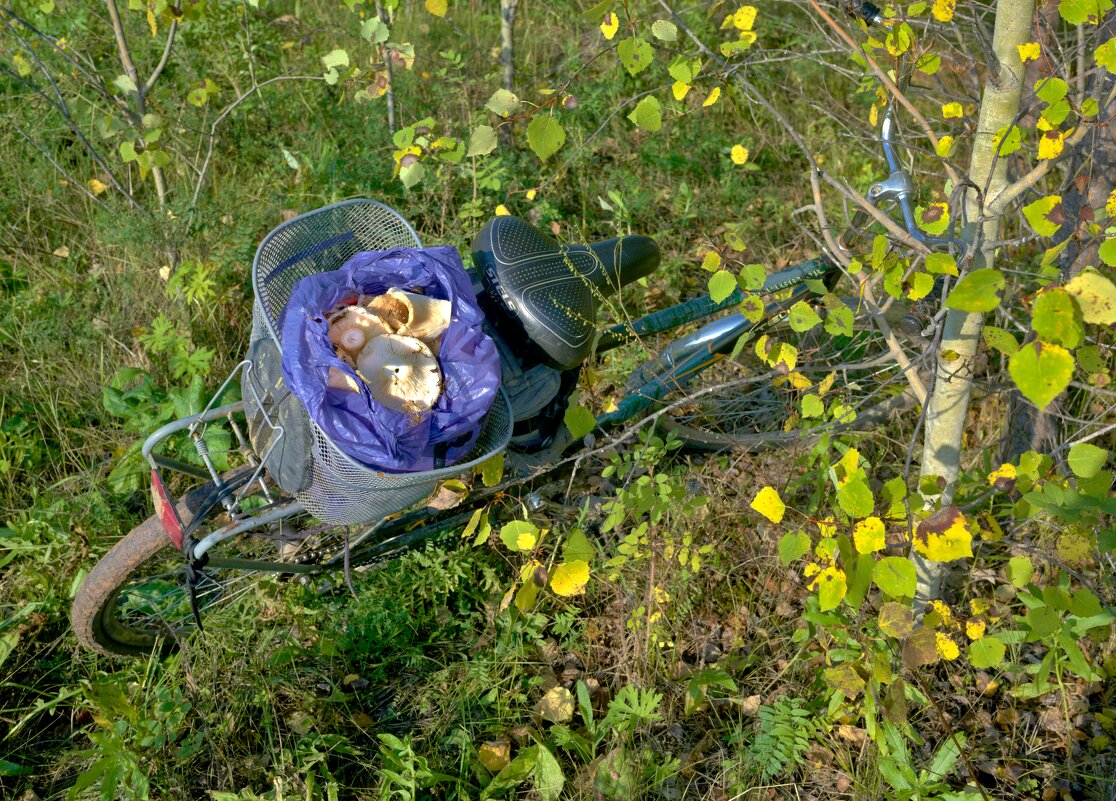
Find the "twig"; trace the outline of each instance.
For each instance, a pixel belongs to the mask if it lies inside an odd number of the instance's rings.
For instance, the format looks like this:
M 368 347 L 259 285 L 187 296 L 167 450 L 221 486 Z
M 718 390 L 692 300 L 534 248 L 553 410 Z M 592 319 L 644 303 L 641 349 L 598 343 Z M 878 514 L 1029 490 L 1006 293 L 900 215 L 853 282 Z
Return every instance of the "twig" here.
M 278 82 L 303 80 L 308 81 L 326 81 L 323 76 L 288 75 L 274 77 L 261 83 L 255 84 L 239 97 L 223 109 L 214 120 L 209 129 L 207 153 L 201 167 L 198 171 L 198 177 L 193 194 L 190 211 L 187 220 L 188 229 L 197 210 L 197 205 L 203 183 L 213 156 L 216 138 L 216 132 L 219 125 L 228 115 L 259 90 L 265 87 Z
M 143 86 L 143 92 L 145 96 L 149 93 L 167 65 L 175 38 L 178 23 L 176 19 L 172 19 L 169 28 L 166 43 L 160 60 Z
M 103 207 L 105 204 L 94 194 L 80 180 L 75 178 L 61 166 L 45 148 L 35 141 L 21 128 L 13 122 L 11 122 L 12 128 L 26 141 L 46 157 L 59 172 L 72 184 L 76 186 L 93 201 Z

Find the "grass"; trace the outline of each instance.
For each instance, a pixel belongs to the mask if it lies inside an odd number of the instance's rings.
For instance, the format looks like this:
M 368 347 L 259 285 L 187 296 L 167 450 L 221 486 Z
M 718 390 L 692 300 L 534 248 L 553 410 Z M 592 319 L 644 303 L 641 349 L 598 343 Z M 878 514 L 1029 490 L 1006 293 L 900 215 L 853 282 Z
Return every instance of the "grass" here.
M 482 798 L 494 771 L 484 765 L 486 743 L 522 756 L 539 744 L 557 756 L 567 798 L 892 798 L 857 722 L 828 715 L 820 673 L 831 647 L 801 615 L 812 610 L 803 578 L 780 565 L 773 534 L 744 511 L 759 485 L 788 486 L 817 454 L 786 452 L 764 457 L 669 457 L 636 470 L 708 501 L 685 516 L 669 508 L 641 536 L 637 514 L 608 529 L 604 507 L 629 488 L 592 462 L 573 486 L 588 508 L 547 506 L 545 523 L 562 536 L 585 530 L 597 549 L 589 593 L 566 599 L 550 595 L 527 615 L 500 606 L 520 567 L 497 543 L 419 553 L 357 576 L 355 596 L 265 580 L 173 657 L 117 664 L 81 650 L 68 630 L 69 601 L 91 564 L 152 510 L 141 482 L 114 479 L 113 470 L 193 379 L 210 391 L 243 355 L 250 326 L 250 261 L 261 238 L 287 215 L 358 195 L 380 199 L 411 220 L 425 242 L 467 249 L 471 238 L 499 203 L 568 239 L 596 239 L 631 230 L 656 236 L 665 257 L 659 273 L 624 297 L 628 310 L 657 307 L 704 290 L 697 253 L 733 230 L 744 244 L 734 255 L 780 268 L 817 253 L 790 215 L 811 200 L 803 161 L 757 109 L 726 98 L 713 108 L 678 117 L 656 137 L 638 132 L 613 110 L 647 85 L 599 65 L 583 70 L 572 89 L 580 103 L 557 163 L 578 152 L 564 174 L 538 162 L 515 125 L 516 147 L 484 159 L 432 166 L 424 183 L 408 192 L 394 179 L 383 101 L 363 105 L 320 83 L 291 84 L 247 102 L 225 122 L 192 226 L 185 226 L 193 186 L 189 168 L 168 168 L 169 209 L 140 213 L 110 192 L 95 206 L 10 128 L 0 131 L 0 153 L 9 168 L 0 179 L 0 571 L 0 714 L 10 733 L 0 740 L 0 795 L 18 800 L 105 797 L 168 799 Z M 491 4 L 470 3 L 441 22 L 416 7 L 402 11 L 397 32 L 420 52 L 413 72 L 397 72 L 396 110 L 405 125 L 431 114 L 456 137 L 492 118 L 480 110 L 499 81 L 491 57 L 498 25 Z M 183 29 L 157 110 L 180 125 L 177 142 L 204 128 L 205 112 L 182 103 L 183 92 L 200 77 L 213 77 L 228 98 L 249 83 L 241 8 L 216 4 L 209 20 Z M 249 16 L 258 70 L 319 74 L 318 56 L 336 46 L 360 48 L 347 11 L 322 4 L 273 2 Z M 597 54 L 602 44 L 590 25 L 570 36 L 565 4 L 521 4 L 517 81 L 531 101 Z M 816 107 L 821 82 L 853 110 L 864 104 L 816 63 L 803 58 L 776 75 L 788 86 L 788 111 L 818 143 L 828 169 L 864 184 L 880 173 L 865 149 L 841 142 L 841 127 Z M 13 111 L 84 181 L 96 172 L 55 118 L 35 123 L 39 109 L 19 84 L 5 77 L 0 93 L 27 106 Z M 116 62 L 105 27 L 88 11 L 41 20 L 103 61 Z M 150 377 L 150 393 L 125 416 L 106 410 L 105 391 L 125 368 Z M 910 715 L 922 765 L 946 736 L 941 722 L 921 708 Z M 598 369 L 600 395 L 646 354 L 625 351 Z M 903 460 L 887 430 L 859 445 L 873 461 Z M 777 25 L 786 48 L 811 45 L 792 9 Z M 558 687 L 569 691 L 574 711 L 545 718 L 538 704 Z M 174 253 L 178 275 L 195 275 L 194 295 L 169 285 L 160 271 Z M 727 154 L 737 141 L 749 145 L 757 171 L 737 170 Z M 979 695 L 959 692 L 952 719 L 982 706 Z M 1026 744 L 986 758 L 1016 768 Z M 133 190 L 154 210 L 154 192 L 132 172 Z M 130 39 L 147 44 L 143 16 L 131 15 Z M 532 798 L 540 793 L 537 778 L 506 792 Z M 679 559 L 682 547 L 702 552 L 699 564 Z M 1020 768 L 1036 788 L 1045 768 Z M 534 202 L 524 192 L 544 185 Z

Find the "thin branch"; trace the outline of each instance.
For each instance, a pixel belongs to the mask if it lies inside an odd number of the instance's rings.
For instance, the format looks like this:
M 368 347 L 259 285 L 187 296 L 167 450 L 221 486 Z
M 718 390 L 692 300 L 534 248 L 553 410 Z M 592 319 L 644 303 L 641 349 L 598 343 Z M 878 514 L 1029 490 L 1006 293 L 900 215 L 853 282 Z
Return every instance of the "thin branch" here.
M 223 109 L 214 120 L 208 133 L 208 143 L 206 155 L 201 167 L 198 171 L 198 177 L 192 197 L 191 207 L 187 221 L 187 228 L 189 228 L 197 209 L 198 200 L 213 154 L 215 146 L 217 129 L 223 120 L 246 100 L 262 88 L 278 82 L 303 80 L 308 81 L 325 81 L 324 76 L 276 76 L 261 83 L 255 84 L 239 97 Z
M 44 147 L 37 142 L 27 133 L 17 125 L 9 120 L 9 123 L 16 132 L 27 142 L 46 157 L 57 170 L 72 184 L 76 186 L 93 201 L 104 208 L 104 203 L 94 194 L 89 190 L 85 184 L 65 170 Z
M 1025 175 L 1011 184 L 990 201 L 987 207 L 988 213 L 994 216 L 1000 215 L 1009 204 L 1021 195 L 1036 185 L 1050 170 L 1053 165 L 1061 161 L 1063 157 L 1069 155 L 1093 127 L 1082 123 L 1072 135 L 1065 140 L 1062 152 L 1057 158 L 1046 160 L 1037 165 Z M 1105 99 L 1102 109 L 1107 109 L 1116 99 L 1116 85 Z
M 178 23 L 176 19 L 172 19 L 168 32 L 167 40 L 160 60 L 143 87 L 143 92 L 145 96 L 149 93 L 167 65 L 175 38 Z

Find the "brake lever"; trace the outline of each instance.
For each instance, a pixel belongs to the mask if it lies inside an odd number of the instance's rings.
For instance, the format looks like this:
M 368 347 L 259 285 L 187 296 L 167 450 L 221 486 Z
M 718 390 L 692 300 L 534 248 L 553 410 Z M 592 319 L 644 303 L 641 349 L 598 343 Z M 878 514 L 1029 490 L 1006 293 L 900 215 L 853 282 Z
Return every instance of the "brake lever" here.
M 904 227 L 914 239 L 928 246 L 931 250 L 944 251 L 956 246 L 963 255 L 967 244 L 955 238 L 930 235 L 921 229 L 916 221 L 913 203 L 914 187 L 910 174 L 902 166 L 896 153 L 893 141 L 893 107 L 889 106 L 881 125 L 881 143 L 890 172 L 887 178 L 872 185 L 867 194 L 867 200 L 875 209 L 886 203 L 895 203 L 901 210 Z M 865 209 L 857 209 L 850 223 L 850 227 L 838 239 L 838 245 L 846 251 L 851 251 L 861 237 L 864 226 L 869 222 L 871 216 Z

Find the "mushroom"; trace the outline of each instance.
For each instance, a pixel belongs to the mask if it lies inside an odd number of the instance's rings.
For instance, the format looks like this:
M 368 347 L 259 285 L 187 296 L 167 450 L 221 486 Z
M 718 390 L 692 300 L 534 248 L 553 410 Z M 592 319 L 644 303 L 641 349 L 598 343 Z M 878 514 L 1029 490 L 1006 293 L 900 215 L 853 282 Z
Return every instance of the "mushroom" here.
M 404 291 L 392 288 L 388 292 L 389 296 L 396 299 L 404 305 L 407 311 L 405 321 L 400 333 L 420 339 L 432 348 L 436 348 L 441 335 L 449 326 L 452 306 L 450 301 Z
M 350 306 L 343 312 L 333 316 L 329 323 L 328 334 L 330 340 L 338 350 L 352 356 L 360 353 L 370 339 L 380 334 L 391 333 L 392 329 L 374 314 L 359 306 Z
M 400 328 L 405 324 L 408 318 L 408 307 L 399 299 L 389 295 L 361 296 L 358 301 L 361 306 L 367 309 L 390 327 L 392 333 L 398 333 Z
M 430 410 L 442 392 L 442 376 L 437 360 L 428 346 L 417 338 L 393 334 L 374 337 L 363 349 L 357 359 L 359 374 L 369 386 L 372 397 L 384 406 L 392 410 L 413 415 Z
M 334 367 L 330 367 L 328 372 L 327 383 L 327 387 L 343 390 L 355 393 L 359 393 L 359 385 L 356 379 L 352 376 Z

